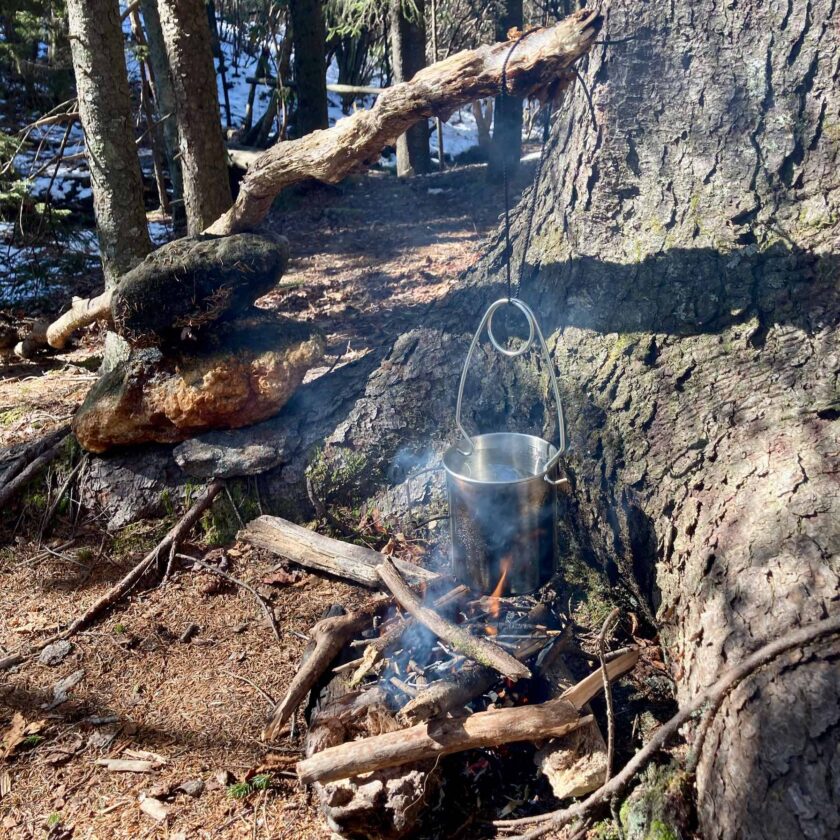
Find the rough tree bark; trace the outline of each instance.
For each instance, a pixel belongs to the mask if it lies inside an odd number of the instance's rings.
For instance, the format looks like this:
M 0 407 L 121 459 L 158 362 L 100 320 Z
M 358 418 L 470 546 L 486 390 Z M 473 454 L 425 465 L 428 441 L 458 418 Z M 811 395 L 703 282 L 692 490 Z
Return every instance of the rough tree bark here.
M 593 103 L 577 85 L 555 120 L 522 296 L 538 310 L 560 373 L 572 446 L 566 463 L 575 491 L 563 516 L 565 552 L 629 580 L 660 628 L 681 701 L 761 644 L 838 609 L 840 561 L 838 470 L 838 237 L 840 233 L 840 88 L 837 83 L 840 36 L 827 4 L 766 4 L 753 0 L 723 7 L 706 0 L 676 0 L 668 6 L 613 0 L 601 40 L 583 70 Z M 380 512 L 397 511 L 406 493 L 428 499 L 424 478 L 404 479 L 400 465 L 432 466 L 448 440 L 460 365 L 477 312 L 504 290 L 500 237 L 484 261 L 464 277 L 460 288 L 423 315 L 424 327 L 400 336 L 391 349 L 306 387 L 276 420 L 258 429 L 264 443 L 276 435 L 278 465 L 271 478 L 275 503 L 293 498 L 315 445 L 334 467 L 363 460 L 368 492 L 383 484 L 398 485 L 375 500 Z M 829 837 L 839 832 L 840 648 L 835 641 L 786 656 L 742 683 L 724 702 L 708 734 L 697 771 L 700 829 L 706 838 Z M 534 392 L 538 377 L 489 353 L 477 362 L 474 420 L 485 430 L 509 427 L 550 434 Z M 514 270 L 521 255 L 525 204 L 514 215 Z
M 499 175 L 505 168 L 511 176 L 519 166 L 521 154 L 521 143 L 523 123 L 523 100 L 518 97 L 498 95 L 495 100 L 493 137 L 490 149 L 489 170 L 492 175 Z M 506 0 L 499 6 L 496 24 L 496 41 L 504 41 L 508 40 L 508 32 L 513 28 L 521 28 L 523 24 L 523 0 Z
M 395 83 L 410 81 L 426 64 L 426 38 L 424 16 L 425 0 L 415 0 L 413 9 L 409 9 L 403 0 L 391 0 L 389 14 L 391 62 Z M 413 125 L 397 139 L 397 174 L 402 177 L 412 174 L 427 174 L 431 168 L 429 145 L 428 121 L 423 119 Z
M 232 201 L 224 142 L 222 135 L 216 81 L 208 22 L 204 4 L 201 0 L 158 0 L 159 16 L 171 72 L 178 124 L 184 200 L 189 234 L 200 233 L 230 206 Z
M 297 86 L 296 136 L 301 137 L 314 131 L 328 127 L 327 93 L 326 88 L 326 33 L 321 0 L 291 0 L 289 5 L 294 53 L 294 75 Z
M 115 0 L 68 0 L 69 31 L 81 121 L 85 136 L 100 250 L 106 285 L 110 287 L 120 275 L 138 263 L 151 249 L 143 202 L 143 187 L 133 128 L 130 93 L 126 71 L 119 5 Z

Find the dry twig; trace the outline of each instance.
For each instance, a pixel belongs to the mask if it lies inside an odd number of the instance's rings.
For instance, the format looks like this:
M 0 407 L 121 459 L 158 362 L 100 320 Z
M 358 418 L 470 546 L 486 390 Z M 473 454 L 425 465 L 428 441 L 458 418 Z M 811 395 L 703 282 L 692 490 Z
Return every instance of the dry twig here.
M 251 593 L 257 601 L 267 620 L 278 642 L 282 641 L 281 632 L 274 616 L 272 610 L 259 593 L 249 584 L 227 573 L 203 560 L 185 555 L 177 554 L 176 556 L 183 560 L 189 561 Z
M 398 603 L 419 622 L 454 649 L 481 664 L 493 668 L 500 673 L 512 679 L 529 678 L 531 674 L 529 668 L 503 649 L 487 640 L 476 636 L 440 616 L 432 609 L 423 605 L 406 583 L 389 557 L 377 569 L 379 576 L 391 592 Z

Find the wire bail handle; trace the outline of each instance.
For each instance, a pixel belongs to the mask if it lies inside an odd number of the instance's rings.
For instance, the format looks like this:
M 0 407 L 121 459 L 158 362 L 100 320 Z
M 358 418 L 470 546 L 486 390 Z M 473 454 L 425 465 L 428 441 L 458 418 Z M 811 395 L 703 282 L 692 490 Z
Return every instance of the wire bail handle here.
M 522 355 L 533 347 L 535 335 L 539 342 L 541 352 L 549 373 L 550 382 L 556 405 L 557 413 L 559 444 L 557 452 L 544 464 L 540 471 L 545 474 L 546 480 L 553 483 L 547 474 L 555 466 L 566 449 L 566 435 L 562 404 L 553 363 L 541 329 L 534 313 L 528 305 L 520 299 L 515 297 L 496 300 L 486 310 L 472 339 L 461 374 L 456 405 L 456 427 L 467 447 L 466 451 L 459 446 L 457 450 L 467 457 L 474 451 L 474 444 L 462 423 L 462 405 L 465 386 L 470 364 L 483 330 L 486 326 L 488 336 L 494 349 L 505 357 L 514 358 Z M 506 305 L 514 306 L 524 315 L 528 323 L 529 333 L 528 338 L 517 347 L 509 350 L 502 346 L 495 337 L 492 327 L 493 316 L 498 309 Z

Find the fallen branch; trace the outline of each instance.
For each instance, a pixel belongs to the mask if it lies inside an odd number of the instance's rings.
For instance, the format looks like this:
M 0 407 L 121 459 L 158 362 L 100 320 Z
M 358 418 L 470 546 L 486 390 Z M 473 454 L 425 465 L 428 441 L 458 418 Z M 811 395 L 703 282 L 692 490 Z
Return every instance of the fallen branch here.
M 274 709 L 270 723 L 264 729 L 262 737 L 266 740 L 274 740 L 299 704 L 325 672 L 337 654 L 352 637 L 370 624 L 372 617 L 386 607 L 391 600 L 387 598 L 378 598 L 366 607 L 348 614 L 323 619 L 314 625 L 310 633 L 310 637 L 314 646 L 307 652 L 301 665 L 281 703 Z
M 259 593 L 251 586 L 245 582 L 200 559 L 180 554 L 175 555 L 183 560 L 189 561 L 249 592 L 256 600 L 265 616 L 268 623 L 272 630 L 274 635 L 278 642 L 283 641 L 279 627 L 271 609 Z
M 509 41 L 461 52 L 428 66 L 408 81 L 381 91 L 374 106 L 340 120 L 331 128 L 314 132 L 296 140 L 277 143 L 260 155 L 240 162 L 248 167 L 234 205 L 204 232 L 216 235 L 227 235 L 252 229 L 265 218 L 277 194 L 291 185 L 310 178 L 333 184 L 378 158 L 382 149 L 393 142 L 418 120 L 434 116 L 444 119 L 462 105 L 497 94 L 502 70 L 513 43 Z M 602 18 L 595 10 L 582 9 L 552 27 L 532 30 L 508 59 L 506 69 L 507 88 L 511 95 L 524 98 L 550 90 L 556 96 L 574 79 L 572 64 L 589 50 L 602 26 Z M 45 334 L 49 345 L 60 350 L 75 330 L 96 320 L 109 320 L 111 290 L 93 299 L 73 301 L 72 309 L 51 325 Z
M 456 54 L 419 71 L 410 81 L 395 85 L 381 92 L 372 108 L 360 111 L 339 121 L 330 129 L 314 132 L 299 139 L 276 144 L 248 167 L 235 204 L 205 232 L 223 236 L 250 229 L 263 220 L 277 194 L 292 184 L 311 178 L 328 183 L 336 183 L 368 162 L 376 160 L 384 147 L 392 143 L 418 120 L 434 116 L 444 119 L 456 109 L 477 99 L 495 96 L 499 89 L 502 67 L 509 55 L 512 42 L 503 42 Z M 507 61 L 506 74 L 508 92 L 515 97 L 531 96 L 562 80 L 567 84 L 572 77 L 567 71 L 575 61 L 587 52 L 600 29 L 602 20 L 595 10 L 583 9 L 551 27 L 535 30 L 522 41 Z
M 418 762 L 470 749 L 498 745 L 525 740 L 535 740 L 561 736 L 591 722 L 591 716 L 581 716 L 579 710 L 601 689 L 600 674 L 595 672 L 557 698 L 542 704 L 490 710 L 462 718 L 450 718 L 418 724 L 412 727 L 361 740 L 348 742 L 319 752 L 300 762 L 296 769 L 300 780 L 306 783 L 332 781 L 376 770 Z M 638 661 L 638 652 L 634 651 L 614 661 L 608 666 L 615 675 L 623 674 Z
M 565 734 L 587 722 L 589 718 L 580 716 L 573 705 L 565 701 L 554 700 L 544 704 L 499 709 L 478 713 L 465 718 L 444 719 L 328 748 L 298 763 L 296 768 L 299 780 L 306 783 L 333 781 L 387 768 L 416 763 L 467 750 Z
M 396 600 L 404 609 L 439 638 L 460 653 L 481 664 L 491 668 L 512 679 L 527 678 L 531 676 L 530 670 L 513 656 L 488 640 L 473 635 L 466 630 L 441 617 L 431 608 L 423 605 L 417 596 L 411 591 L 393 562 L 387 557 L 384 563 L 377 567 L 377 572 Z
M 6 505 L 22 487 L 30 481 L 58 455 L 69 434 L 67 426 L 63 426 L 59 432 L 54 435 L 55 442 L 51 444 L 48 448 L 36 457 L 25 467 L 0 488 L 0 508 Z
M 564 809 L 535 817 L 509 821 L 497 821 L 496 826 L 503 827 L 539 823 L 538 827 L 523 835 L 519 835 L 515 840 L 533 840 L 568 825 L 571 821 L 585 817 L 592 809 L 618 795 L 679 730 L 681 726 L 706 704 L 719 705 L 720 698 L 728 693 L 738 684 L 754 672 L 782 654 L 829 636 L 840 634 L 840 615 L 835 615 L 827 619 L 802 627 L 764 645 L 737 665 L 724 672 L 712 685 L 696 694 L 683 708 L 656 731 L 646 746 L 636 754 L 625 767 L 608 782 L 584 800 Z
M 113 586 L 63 631 L 41 642 L 31 650 L 11 655 L 0 661 L 0 670 L 20 663 L 53 642 L 70 637 L 85 629 L 111 607 L 122 599 L 143 577 L 148 571 L 172 545 L 182 541 L 224 486 L 222 481 L 217 479 L 210 483 L 182 518 L 166 535 L 162 541 Z

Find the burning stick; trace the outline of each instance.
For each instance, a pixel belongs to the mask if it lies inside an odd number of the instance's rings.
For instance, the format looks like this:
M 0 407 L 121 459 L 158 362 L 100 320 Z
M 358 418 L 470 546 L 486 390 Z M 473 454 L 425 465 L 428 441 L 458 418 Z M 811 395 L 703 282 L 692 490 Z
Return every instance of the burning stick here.
M 410 589 L 391 560 L 387 558 L 382 564 L 376 567 L 378 575 L 391 592 L 398 603 L 418 621 L 454 649 L 481 664 L 493 668 L 503 675 L 512 679 L 527 678 L 531 676 L 530 669 L 510 654 L 488 640 L 474 636 L 462 628 L 443 618 L 432 609 L 423 605 Z
M 398 717 L 403 721 L 413 724 L 441 716 L 446 712 L 460 707 L 489 690 L 500 679 L 494 669 L 470 663 L 465 667 L 459 670 L 455 676 L 434 681 L 420 692 L 402 708 Z M 539 651 L 546 644 L 544 639 L 529 639 L 519 644 L 513 656 L 520 660 L 525 660 Z
M 421 761 L 470 749 L 561 736 L 591 722 L 592 716 L 580 716 L 579 710 L 602 688 L 601 672 L 595 672 L 564 693 L 561 697 L 539 705 L 490 710 L 459 719 L 446 719 L 418 724 L 410 728 L 350 742 L 326 749 L 298 763 L 297 768 L 298 778 L 305 783 L 333 781 L 380 769 Z M 638 651 L 632 651 L 606 665 L 612 680 L 631 669 L 638 659 Z
M 290 686 L 287 694 L 274 710 L 272 719 L 263 732 L 263 739 L 272 740 L 278 736 L 284 725 L 300 702 L 312 688 L 320 677 L 327 669 L 337 654 L 350 638 L 369 624 L 373 615 L 385 608 L 390 603 L 390 598 L 378 598 L 362 609 L 348 614 L 324 619 L 315 624 L 310 633 L 314 647 L 305 659 Z

